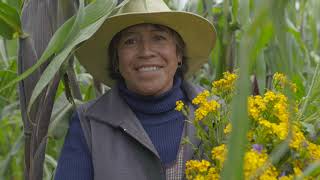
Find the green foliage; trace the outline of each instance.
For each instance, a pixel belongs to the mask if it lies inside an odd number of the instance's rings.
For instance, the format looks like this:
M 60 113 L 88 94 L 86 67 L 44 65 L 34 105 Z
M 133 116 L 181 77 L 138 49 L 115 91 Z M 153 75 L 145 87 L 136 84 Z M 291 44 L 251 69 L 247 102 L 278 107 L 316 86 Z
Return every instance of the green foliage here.
M 23 136 L 23 128 L 19 106 L 17 91 L 15 86 L 0 93 L 0 129 L 1 127 L 0 136 L 0 179 L 8 179 L 4 177 L 9 177 L 13 178 L 22 179 L 23 175 L 23 143 L 24 145 Z M 5 84 L 9 82 L 16 77 L 16 64 L 15 59 L 11 59 L 8 63 L 10 64 L 5 68 L 0 69 L 0 86 L 4 86 Z
M 5 3 L 1 2 L 0 3 L 0 36 L 5 37 L 3 38 L 11 39 L 19 36 L 22 35 L 21 24 L 19 14 L 16 9 L 12 7 Z
M 240 79 L 239 88 L 244 90 L 235 97 L 233 104 L 234 109 L 239 111 L 233 113 L 232 117 L 233 126 L 237 128 L 238 132 L 234 132 L 231 136 L 229 147 L 231 150 L 229 154 L 223 178 L 228 179 L 237 179 L 241 173 L 239 165 L 237 168 L 233 162 L 240 162 L 236 164 L 241 164 L 241 159 L 238 159 L 243 153 L 240 142 L 245 142 L 244 138 L 244 134 L 247 127 L 245 111 L 245 104 L 246 100 L 241 98 L 247 94 L 250 85 L 251 89 L 258 88 L 258 92 L 252 92 L 263 94 L 266 88 L 270 87 L 270 78 L 274 72 L 282 72 L 288 75 L 298 86 L 298 99 L 313 94 L 312 98 L 307 98 L 302 100 L 302 105 L 309 106 L 305 108 L 309 115 L 302 113 L 304 118 L 312 122 L 305 125 L 314 130 L 314 134 L 319 131 L 319 110 L 315 110 L 319 103 L 320 97 L 318 93 L 319 86 L 315 83 L 319 76 L 316 68 L 319 63 L 318 55 L 319 51 L 318 43 L 319 39 L 319 27 L 320 20 L 315 11 L 311 10 L 320 5 L 315 1 L 280 1 L 232 1 L 224 0 L 223 2 L 214 4 L 212 10 L 213 21 L 218 31 L 218 40 L 210 62 L 210 68 L 203 69 L 200 76 L 211 81 L 221 77 L 221 72 L 238 68 L 240 67 Z M 273 155 L 271 159 L 275 161 L 280 158 L 288 145 L 284 143 Z M 245 78 L 249 74 L 254 81 L 250 82 L 241 81 L 241 75 Z M 199 13 L 205 16 L 209 16 L 208 9 L 201 8 Z M 201 4 L 205 1 L 198 1 Z M 239 109 L 239 105 L 244 108 Z M 199 82 L 207 82 L 203 80 Z

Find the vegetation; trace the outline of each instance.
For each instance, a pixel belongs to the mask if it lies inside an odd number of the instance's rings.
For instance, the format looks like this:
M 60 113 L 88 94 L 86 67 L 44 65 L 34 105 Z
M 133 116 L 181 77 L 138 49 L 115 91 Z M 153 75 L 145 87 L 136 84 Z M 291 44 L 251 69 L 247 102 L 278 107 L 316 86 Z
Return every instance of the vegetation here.
M 100 24 L 116 6 L 116 0 L 69 0 L 53 0 L 49 3 L 44 1 L 30 0 L 0 0 L 0 153 L 0 179 L 52 179 L 52 175 L 56 166 L 60 150 L 68 125 L 68 121 L 71 111 L 77 104 L 93 98 L 98 94 L 103 93 L 106 88 L 102 86 L 97 82 L 80 66 L 72 55 L 73 50 L 83 41 L 92 35 Z M 223 72 L 238 69 L 239 73 L 239 79 L 236 85 L 239 93 L 234 96 L 231 105 L 234 110 L 231 117 L 233 130 L 228 145 L 229 152 L 222 174 L 222 179 L 238 179 L 242 172 L 242 163 L 235 164 L 230 162 L 243 162 L 244 151 L 243 147 L 246 143 L 245 139 L 249 124 L 249 119 L 246 112 L 247 96 L 251 94 L 264 94 L 266 89 L 271 87 L 273 73 L 280 72 L 287 75 L 297 86 L 296 98 L 301 100 L 299 104 L 301 111 L 299 115 L 306 132 L 312 134 L 315 141 L 319 143 L 320 97 L 320 49 L 319 45 L 320 25 L 320 0 L 271 0 L 265 1 L 251 0 L 165 0 L 172 9 L 194 12 L 214 23 L 218 33 L 218 40 L 210 58 L 201 70 L 192 77 L 192 81 L 201 85 L 210 87 L 212 81 L 222 78 Z M 288 145 L 282 143 L 272 157 L 273 162 L 279 159 Z M 320 167 L 319 163 L 310 165 L 305 171 L 311 171 Z M 287 92 L 289 98 L 294 95 Z M 33 11 L 38 7 L 40 11 Z

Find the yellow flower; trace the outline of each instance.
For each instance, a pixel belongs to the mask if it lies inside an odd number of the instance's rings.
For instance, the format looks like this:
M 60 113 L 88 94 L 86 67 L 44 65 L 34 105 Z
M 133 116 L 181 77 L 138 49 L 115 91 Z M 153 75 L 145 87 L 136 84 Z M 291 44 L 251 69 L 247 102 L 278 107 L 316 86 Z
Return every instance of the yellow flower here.
M 210 166 L 211 164 L 209 161 L 203 160 L 200 162 L 199 168 L 198 166 L 199 172 L 206 172 Z
M 205 178 L 207 180 L 216 180 L 220 179 L 220 177 L 219 173 L 214 167 L 210 167 L 208 173 Z
M 276 168 L 272 167 L 268 169 L 259 177 L 259 180 L 278 180 L 278 174 L 276 170 Z
M 284 74 L 276 72 L 273 77 L 273 84 L 274 88 L 278 90 L 282 90 L 284 88 L 287 83 L 287 78 Z
M 273 77 L 273 80 L 283 83 L 285 83 L 287 80 L 286 76 L 284 74 L 276 72 Z
M 283 140 L 287 137 L 288 133 L 288 124 L 286 123 L 281 123 L 277 125 L 274 125 L 272 128 L 272 129 L 275 135 L 276 135 L 280 138 L 279 139 Z
M 197 175 L 194 180 L 205 180 L 205 177 L 202 175 Z
M 275 114 L 281 122 L 287 122 L 289 117 L 288 107 L 286 99 L 284 100 L 278 101 L 274 106 L 274 112 Z
M 301 175 L 302 173 L 301 169 L 298 167 L 294 167 L 293 170 L 294 170 L 294 174 L 297 176 Z
M 290 87 L 293 92 L 296 93 L 297 91 L 297 85 L 294 83 L 290 83 Z
M 204 176 L 200 175 L 206 173 L 211 165 L 212 164 L 208 161 L 204 160 L 199 161 L 197 160 L 190 160 L 186 162 L 186 175 L 187 179 L 193 180 L 194 179 L 200 178 L 200 179 L 204 178 Z M 196 174 L 196 177 L 192 176 Z
M 197 97 L 192 100 L 192 104 L 197 105 L 203 103 L 207 101 L 207 98 L 210 94 L 208 90 L 204 90 L 204 91 L 197 95 Z
M 283 90 L 287 85 L 291 90 L 292 92 L 296 93 L 297 91 L 297 85 L 294 83 L 290 82 L 284 74 L 276 72 L 273 77 L 273 82 L 274 88 L 278 90 Z
M 217 95 L 229 94 L 233 92 L 235 88 L 235 82 L 237 78 L 237 75 L 233 73 L 228 72 L 224 72 L 223 74 L 223 78 L 219 80 L 212 82 L 212 92 Z
M 195 112 L 195 121 L 199 121 L 203 119 L 208 113 L 205 109 L 201 108 L 198 108 Z
M 288 133 L 288 124 L 286 123 L 278 123 L 280 124 L 273 123 L 267 120 L 260 118 L 261 119 L 257 122 L 261 125 L 266 128 L 265 131 L 267 131 L 266 133 L 275 135 L 280 138 L 279 139 L 283 140 L 287 137 Z
M 211 154 L 212 152 L 212 157 L 213 161 L 215 159 L 219 161 L 220 161 L 221 165 L 224 162 L 227 151 L 226 146 L 225 144 L 221 144 L 220 146 L 217 146 L 213 148 Z
M 308 145 L 307 149 L 310 154 L 312 159 L 315 160 L 320 160 L 320 146 L 310 142 L 308 142 Z
M 249 114 L 253 119 L 258 120 L 258 117 L 259 119 L 261 113 L 267 109 L 266 104 L 263 100 L 264 99 L 260 96 L 258 95 L 256 96 L 250 96 L 248 99 L 248 108 Z
M 224 132 L 225 134 L 229 134 L 232 130 L 232 126 L 231 123 L 228 123 L 226 127 L 224 128 Z
M 290 176 L 283 176 L 279 177 L 279 180 L 293 180 L 294 179 L 292 175 L 288 175 Z
M 248 131 L 247 135 L 247 139 L 250 141 L 252 141 L 254 136 L 254 132 L 250 130 L 251 131 Z
M 207 113 L 213 112 L 217 112 L 217 108 L 218 109 L 220 108 L 220 104 L 216 101 L 214 100 L 210 100 L 212 101 L 203 101 L 200 105 L 195 111 L 195 121 L 199 121 L 206 117 L 209 114 Z
M 299 127 L 294 126 L 293 129 L 293 135 L 289 145 L 292 148 L 298 150 L 300 149 L 300 147 L 305 140 L 305 138 L 303 134 L 298 128 Z
M 264 95 L 264 98 L 263 99 L 265 103 L 267 103 L 272 102 L 276 100 L 276 93 L 271 91 L 267 91 Z
M 244 159 L 244 171 L 245 179 L 249 179 L 256 171 L 257 170 L 265 164 L 268 158 L 268 155 L 264 152 L 259 152 L 253 149 L 249 150 L 251 151 L 246 152 Z M 277 174 L 276 168 L 272 165 L 266 169 L 259 177 L 258 179 L 263 180 L 274 180 L 272 179 L 277 180 L 278 172 Z
M 176 106 L 175 110 L 180 111 L 183 109 L 184 105 L 184 103 L 180 100 L 178 101 L 176 101 Z
M 259 124 L 263 125 L 264 127 L 272 129 L 272 128 L 274 124 L 274 123 L 269 122 L 269 121 L 264 119 L 260 119 Z

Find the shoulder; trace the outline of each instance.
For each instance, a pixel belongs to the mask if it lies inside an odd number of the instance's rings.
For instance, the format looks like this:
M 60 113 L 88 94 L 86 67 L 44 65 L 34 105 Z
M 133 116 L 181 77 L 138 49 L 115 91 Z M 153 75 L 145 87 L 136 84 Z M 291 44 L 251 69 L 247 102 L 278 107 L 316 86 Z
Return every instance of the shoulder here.
M 191 100 L 195 98 L 198 94 L 204 90 L 204 88 L 198 85 L 196 85 L 193 83 L 187 80 L 184 80 L 182 83 L 182 88 L 185 92 L 189 100 Z
M 104 105 L 108 103 L 115 96 L 117 96 L 114 89 L 110 89 L 102 95 L 96 98 L 82 104 L 77 107 L 77 109 L 76 109 L 79 115 L 82 115 L 87 113 L 93 109 L 94 109 L 102 105 Z
M 86 140 L 90 150 L 91 152 L 91 141 L 90 139 L 92 126 L 91 121 L 92 117 L 94 117 L 94 119 L 105 116 L 105 109 L 112 107 L 110 104 L 111 100 L 113 95 L 114 97 L 112 90 L 109 90 L 104 94 L 96 98 L 80 105 L 76 108 L 76 112 L 79 124 L 81 124 L 81 128 L 83 131 Z

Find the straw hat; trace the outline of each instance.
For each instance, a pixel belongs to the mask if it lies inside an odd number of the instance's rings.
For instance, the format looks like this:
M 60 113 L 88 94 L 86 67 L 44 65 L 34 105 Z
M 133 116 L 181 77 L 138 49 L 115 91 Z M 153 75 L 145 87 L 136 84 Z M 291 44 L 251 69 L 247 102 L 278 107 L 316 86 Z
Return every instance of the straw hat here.
M 216 38 L 215 28 L 211 23 L 201 16 L 187 12 L 175 11 L 171 11 L 165 3 L 161 0 L 130 0 L 110 16 L 105 21 L 96 33 L 89 39 L 76 51 L 77 57 L 80 62 L 95 79 L 107 85 L 111 85 L 115 82 L 109 77 L 108 64 L 109 59 L 108 50 L 109 45 L 113 37 L 122 30 L 133 25 L 145 23 L 158 24 L 166 26 L 176 31 L 183 39 L 186 45 L 186 57 L 188 58 L 189 70 L 186 75 L 189 75 L 197 70 L 206 62 L 211 51 L 214 46 Z

